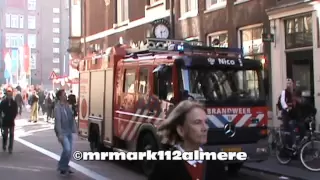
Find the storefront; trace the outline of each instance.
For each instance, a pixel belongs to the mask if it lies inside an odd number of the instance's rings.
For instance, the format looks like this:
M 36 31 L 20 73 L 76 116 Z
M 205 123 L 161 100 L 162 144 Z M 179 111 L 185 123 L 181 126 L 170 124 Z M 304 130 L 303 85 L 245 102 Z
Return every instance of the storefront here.
M 273 113 L 273 121 L 277 126 L 279 122 L 276 117 L 276 109 L 275 105 L 278 99 L 279 94 L 286 86 L 286 78 L 292 78 L 295 80 L 297 88 L 301 89 L 305 94 L 309 94 L 314 101 L 316 107 L 320 107 L 320 72 L 314 72 L 314 67 L 320 67 L 320 63 L 314 57 L 319 57 L 320 53 L 319 46 L 318 20 L 319 12 L 316 11 L 315 4 L 305 3 L 297 3 L 290 5 L 290 4 L 283 8 L 275 8 L 267 10 L 268 15 L 270 20 L 271 32 L 275 36 L 274 41 L 271 45 L 271 61 L 272 81 L 273 87 L 272 85 Z M 318 115 L 318 121 L 320 120 Z

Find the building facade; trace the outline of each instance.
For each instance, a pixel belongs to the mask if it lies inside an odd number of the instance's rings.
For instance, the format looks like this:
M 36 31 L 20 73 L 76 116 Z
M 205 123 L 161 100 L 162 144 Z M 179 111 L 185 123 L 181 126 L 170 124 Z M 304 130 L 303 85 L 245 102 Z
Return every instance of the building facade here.
M 320 13 L 319 12 L 320 6 L 319 2 L 310 0 L 311 1 L 295 0 L 284 0 L 278 2 L 276 6 L 267 10 L 270 21 L 270 28 L 275 37 L 275 41 L 271 45 L 271 59 L 273 59 L 272 68 L 272 83 L 277 85 L 273 85 L 272 92 L 279 92 L 286 87 L 286 78 L 292 78 L 296 81 L 296 86 L 300 88 L 305 94 L 310 96 L 316 107 L 320 107 L 320 73 L 315 69 L 320 65 L 316 58 L 320 55 L 319 17 Z M 273 101 L 276 102 L 279 94 L 273 93 Z M 319 114 L 318 112 L 317 123 L 319 129 Z M 275 107 L 273 107 L 274 111 L 275 113 Z
M 66 52 L 68 45 L 69 26 L 68 13 L 68 0 L 51 1 L 23 0 L 6 0 L 2 8 L 2 16 L 3 23 L 1 24 L 3 44 L 2 48 L 5 53 L 10 52 L 12 60 L 17 59 L 24 59 L 24 55 L 20 55 L 23 50 L 25 55 L 28 50 L 29 68 L 31 70 L 25 73 L 31 84 L 41 84 L 47 88 L 51 86 L 52 82 L 48 79 L 52 71 L 54 71 L 58 74 L 68 73 L 67 67 L 65 71 L 64 68 L 63 63 L 68 63 L 68 56 Z M 21 73 L 16 74 L 21 78 Z M 11 70 L 14 66 L 15 67 L 13 62 Z M 6 71 L 5 65 L 3 71 Z M 5 54 L 1 57 L 5 58 Z M 21 69 L 21 66 L 16 67 Z M 12 82 L 16 83 L 17 81 Z
M 173 13 L 173 24 L 174 33 L 172 33 L 170 38 L 202 41 L 209 45 L 215 39 L 219 39 L 222 47 L 237 47 L 242 48 L 245 56 L 265 63 L 265 71 L 264 76 L 266 83 L 266 91 L 270 100 L 271 107 L 271 90 L 269 74 L 271 65 L 270 48 L 270 42 L 263 42 L 263 33 L 270 33 L 270 22 L 265 10 L 276 6 L 277 0 L 220 0 L 216 1 L 206 0 L 187 0 L 173 1 L 175 5 L 170 5 L 171 0 L 150 0 L 146 1 L 136 0 L 100 0 L 92 1 L 84 0 L 82 3 L 83 16 L 77 15 L 82 18 L 83 30 L 78 37 L 83 37 L 81 42 L 86 42 L 86 51 L 92 51 L 92 47 L 95 51 L 103 50 L 120 42 L 134 46 L 138 46 L 147 37 L 151 37 L 153 33 L 151 22 L 160 19 L 165 19 L 170 20 Z M 71 0 L 71 4 L 77 2 L 81 4 L 80 0 Z M 72 26 L 70 31 L 77 28 Z M 73 22 L 75 15 L 72 15 Z M 75 47 L 75 44 L 70 45 Z
M 69 59 L 69 55 L 67 52 L 68 47 L 69 27 L 69 0 L 47 1 L 42 1 L 38 0 L 39 6 L 40 15 L 39 22 L 39 37 L 37 40 L 40 49 L 39 52 L 40 52 L 39 57 L 41 60 L 39 64 L 42 76 L 41 82 L 46 85 L 50 87 L 52 86 L 52 82 L 49 78 L 52 72 L 54 72 L 59 76 L 63 76 L 67 75 L 69 70 L 68 67 Z

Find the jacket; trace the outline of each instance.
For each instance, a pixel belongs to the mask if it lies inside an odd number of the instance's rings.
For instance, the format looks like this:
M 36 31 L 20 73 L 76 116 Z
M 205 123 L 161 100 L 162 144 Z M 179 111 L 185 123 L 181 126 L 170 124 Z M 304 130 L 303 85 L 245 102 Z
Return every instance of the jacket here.
M 16 102 L 12 99 L 9 106 L 9 101 L 8 99 L 4 99 L 0 104 L 0 114 L 2 114 L 3 112 L 4 116 L 2 118 L 2 126 L 5 127 L 11 127 L 15 125 L 14 121 L 18 113 L 18 106 Z
M 192 178 L 188 171 L 184 161 L 182 160 L 160 160 L 156 162 L 156 163 L 153 171 L 148 178 L 148 180 L 192 180 Z M 204 179 L 202 180 L 227 180 L 227 174 L 224 167 L 225 167 L 224 163 L 220 161 L 207 161 L 203 162 L 205 166 L 204 169 Z M 173 150 L 177 150 L 174 148 L 170 149 Z
M 55 105 L 54 113 L 55 119 L 55 124 L 54 129 L 57 136 L 63 135 L 69 133 L 69 132 L 74 133 L 76 133 L 76 126 L 74 118 L 70 119 L 68 119 L 68 117 L 67 113 L 69 113 L 72 115 L 73 113 L 70 107 L 69 106 L 65 106 L 67 112 L 65 112 L 63 108 L 64 108 L 62 104 L 60 102 Z M 71 128 L 70 126 L 71 123 Z M 70 128 L 72 129 L 67 129 Z M 70 122 L 71 121 L 73 122 Z
M 288 108 L 288 106 L 291 106 L 293 98 L 292 95 L 292 93 L 286 89 L 281 92 L 280 101 L 282 109 L 284 110 Z
M 290 118 L 290 119 L 298 121 L 304 121 L 308 116 L 312 116 L 316 115 L 317 111 L 315 107 L 314 108 L 311 104 L 304 102 L 296 102 L 295 106 L 289 111 L 288 115 Z

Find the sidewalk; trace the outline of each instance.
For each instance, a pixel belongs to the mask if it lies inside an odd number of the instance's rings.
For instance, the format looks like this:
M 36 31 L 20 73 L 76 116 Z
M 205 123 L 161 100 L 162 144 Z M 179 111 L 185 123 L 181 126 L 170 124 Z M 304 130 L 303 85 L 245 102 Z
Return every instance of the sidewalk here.
M 292 161 L 289 165 L 282 165 L 278 163 L 275 157 L 268 157 L 270 158 L 266 161 L 258 163 L 245 163 L 245 168 L 257 171 L 274 174 L 300 180 L 319 180 L 320 174 L 319 172 L 311 172 L 304 168 L 300 161 L 296 160 Z
M 42 179 L 50 180 L 54 180 L 65 179 L 65 177 L 61 177 L 57 171 L 57 161 L 51 158 L 29 148 L 15 141 L 13 152 L 11 155 L 6 152 L 0 152 L 0 168 L 1 180 L 25 179 L 27 180 L 31 179 L 36 180 L 44 180 Z M 84 175 L 80 172 L 75 172 L 75 174 L 67 178 L 69 179 L 74 180 L 90 180 L 92 179 Z

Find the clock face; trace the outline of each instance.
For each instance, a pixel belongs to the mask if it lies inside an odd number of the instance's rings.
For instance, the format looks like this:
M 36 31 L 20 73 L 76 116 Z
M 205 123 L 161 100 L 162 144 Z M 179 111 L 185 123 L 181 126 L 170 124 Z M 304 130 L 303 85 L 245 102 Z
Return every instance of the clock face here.
M 156 38 L 160 38 L 167 39 L 169 36 L 169 31 L 168 27 L 162 24 L 160 24 L 156 26 L 154 30 L 155 36 Z

